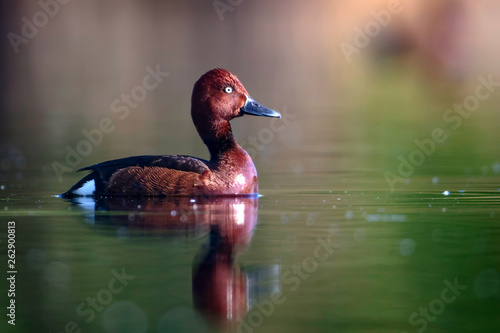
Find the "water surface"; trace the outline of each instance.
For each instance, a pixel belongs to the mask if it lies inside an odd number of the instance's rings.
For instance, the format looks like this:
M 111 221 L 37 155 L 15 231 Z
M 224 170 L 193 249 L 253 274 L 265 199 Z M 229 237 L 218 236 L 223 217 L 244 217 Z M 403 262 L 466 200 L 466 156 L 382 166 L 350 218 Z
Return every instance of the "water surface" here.
M 450 139 L 435 147 L 435 152 L 392 190 L 386 180 L 386 171 L 397 173 L 400 155 L 406 158 L 416 149 L 415 139 L 424 140 L 437 126 L 444 127 L 440 116 L 456 96 L 432 99 L 432 94 L 409 92 L 387 95 L 386 90 L 394 91 L 406 82 L 400 77 L 394 81 L 377 81 L 380 86 L 354 105 L 313 106 L 306 111 L 287 105 L 287 111 L 296 116 L 253 156 L 259 173 L 261 197 L 252 199 L 188 200 L 126 200 L 74 203 L 53 196 L 68 189 L 81 175 L 67 172 L 59 182 L 51 167 L 52 161 L 64 161 L 66 143 L 74 145 L 81 139 L 80 131 L 58 143 L 46 129 L 32 125 L 40 139 L 37 144 L 18 134 L 3 146 L 0 204 L 2 243 L 6 241 L 6 221 L 16 221 L 17 309 L 17 332 L 59 332 L 77 327 L 86 332 L 209 332 L 238 330 L 242 332 L 498 332 L 500 295 L 500 168 L 498 131 L 493 131 L 496 108 L 485 105 L 456 132 L 445 127 Z M 192 128 L 173 129 L 170 117 L 145 121 L 149 130 L 137 133 L 132 140 L 126 130 L 118 129 L 81 162 L 81 166 L 107 159 L 146 153 L 186 153 L 207 157 Z M 256 135 L 269 124 L 250 118 L 246 124 L 242 119 L 235 120 L 235 132 L 240 142 L 247 140 L 246 135 Z M 160 141 L 158 137 L 163 125 L 172 128 Z M 19 130 L 34 120 L 29 120 L 11 125 Z M 174 140 L 192 133 L 194 140 Z M 57 153 L 45 153 L 41 147 L 48 147 Z M 7 304 L 6 292 L 2 292 L 2 303 Z M 415 117 L 414 108 L 426 116 Z

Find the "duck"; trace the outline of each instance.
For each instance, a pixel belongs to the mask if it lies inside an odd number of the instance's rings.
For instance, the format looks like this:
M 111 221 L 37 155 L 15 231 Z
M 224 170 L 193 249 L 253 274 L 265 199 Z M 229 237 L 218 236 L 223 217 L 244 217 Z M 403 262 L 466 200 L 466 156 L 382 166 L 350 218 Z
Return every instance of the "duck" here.
M 264 106 L 252 99 L 243 85 L 237 77 L 225 69 L 215 68 L 202 75 L 194 85 L 191 98 L 191 117 L 197 132 L 208 149 L 210 156 L 210 160 L 184 155 L 153 155 L 135 156 L 107 161 L 77 170 L 90 172 L 67 191 L 59 196 L 65 198 L 115 196 L 141 197 L 200 196 L 219 196 L 258 195 L 258 183 L 257 172 L 251 157 L 235 140 L 230 123 L 232 119 L 247 115 L 276 118 L 281 118 L 280 113 Z

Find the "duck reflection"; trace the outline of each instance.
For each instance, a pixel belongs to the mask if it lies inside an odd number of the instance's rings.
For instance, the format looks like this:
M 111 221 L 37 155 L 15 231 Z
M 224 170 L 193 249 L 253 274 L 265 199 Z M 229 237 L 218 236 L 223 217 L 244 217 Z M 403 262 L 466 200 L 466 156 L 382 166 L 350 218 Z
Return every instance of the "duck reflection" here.
M 251 269 L 242 269 L 234 260 L 249 248 L 258 215 L 258 197 L 219 197 L 217 198 L 100 198 L 95 201 L 73 201 L 74 204 L 92 208 L 92 223 L 99 225 L 113 225 L 127 228 L 131 235 L 161 235 L 169 237 L 187 236 L 196 238 L 208 234 L 208 240 L 200 249 L 195 257 L 193 265 L 192 286 L 193 302 L 195 307 L 207 320 L 225 328 L 234 328 L 243 320 L 253 304 L 269 294 L 279 292 L 279 266 L 273 265 Z

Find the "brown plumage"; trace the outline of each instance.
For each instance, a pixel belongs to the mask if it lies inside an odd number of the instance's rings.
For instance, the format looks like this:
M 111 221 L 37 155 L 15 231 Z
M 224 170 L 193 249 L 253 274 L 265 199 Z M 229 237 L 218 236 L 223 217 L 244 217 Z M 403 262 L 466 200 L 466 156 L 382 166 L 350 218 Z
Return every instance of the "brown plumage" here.
M 108 189 L 108 194 L 121 196 L 125 195 L 136 196 L 160 196 L 164 195 L 183 196 L 192 196 L 197 194 L 197 192 L 202 192 L 198 187 L 204 186 L 201 180 L 201 175 L 193 172 L 189 172 L 157 167 L 129 167 L 118 170 L 114 173 L 109 182 Z

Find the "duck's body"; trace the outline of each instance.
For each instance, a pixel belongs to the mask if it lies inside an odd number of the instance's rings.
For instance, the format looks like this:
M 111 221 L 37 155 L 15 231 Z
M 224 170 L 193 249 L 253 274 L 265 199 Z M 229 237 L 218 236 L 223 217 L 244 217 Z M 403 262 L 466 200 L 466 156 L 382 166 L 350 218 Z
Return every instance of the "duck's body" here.
M 237 149 L 229 151 L 227 155 L 216 161 L 209 161 L 185 155 L 145 156 L 137 156 L 108 161 L 81 169 L 93 171 L 63 195 L 67 197 L 74 196 L 102 195 L 123 196 L 202 196 L 219 195 L 250 194 L 258 192 L 257 172 L 249 156 L 239 145 Z
M 215 69 L 206 73 L 197 81 L 193 90 L 191 115 L 198 132 L 209 150 L 211 157 L 209 161 L 185 155 L 138 156 L 108 161 L 81 169 L 93 171 L 64 193 L 62 197 L 87 196 L 200 196 L 223 195 L 243 195 L 258 193 L 257 171 L 249 155 L 234 139 L 229 121 L 246 113 L 259 116 L 280 117 L 279 113 L 262 106 L 250 98 L 244 87 L 235 76 L 223 69 Z

